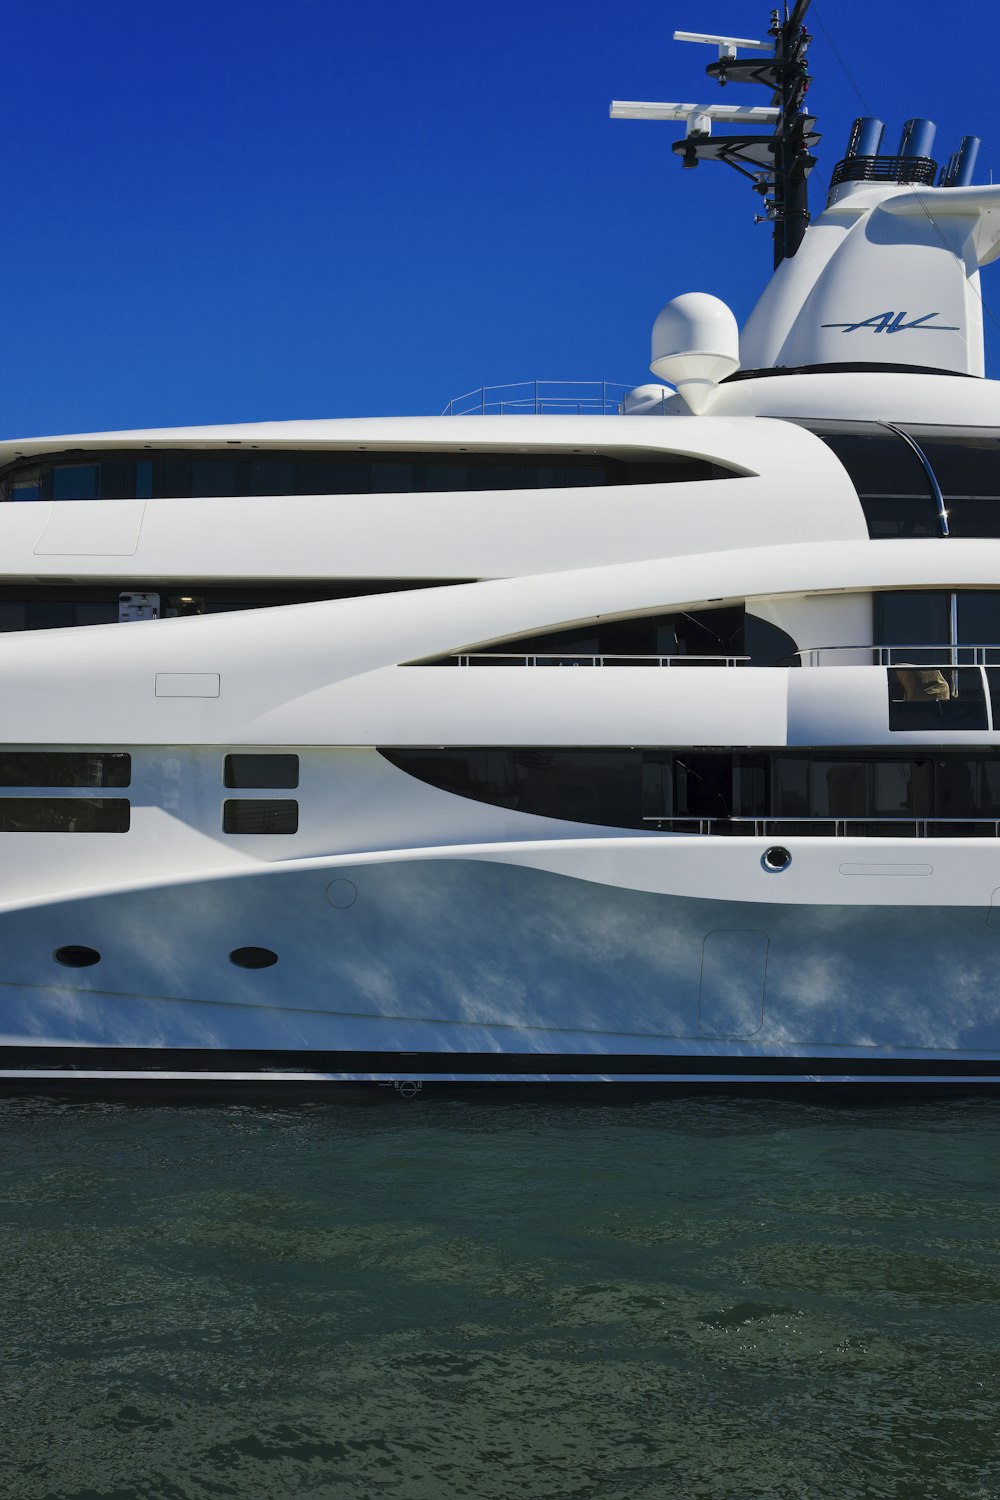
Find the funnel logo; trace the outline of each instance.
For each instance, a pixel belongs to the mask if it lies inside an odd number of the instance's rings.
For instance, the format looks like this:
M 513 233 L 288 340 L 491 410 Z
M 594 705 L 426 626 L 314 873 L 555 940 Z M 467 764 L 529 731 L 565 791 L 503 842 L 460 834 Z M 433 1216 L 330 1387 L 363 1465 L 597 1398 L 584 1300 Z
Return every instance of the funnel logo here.
M 907 321 L 907 311 L 894 312 L 892 309 L 855 322 L 823 324 L 822 328 L 839 329 L 846 333 L 851 333 L 860 329 L 870 329 L 874 332 L 893 334 L 906 331 L 960 331 L 957 326 L 932 324 L 931 320 L 939 314 L 935 312 L 925 314 Z

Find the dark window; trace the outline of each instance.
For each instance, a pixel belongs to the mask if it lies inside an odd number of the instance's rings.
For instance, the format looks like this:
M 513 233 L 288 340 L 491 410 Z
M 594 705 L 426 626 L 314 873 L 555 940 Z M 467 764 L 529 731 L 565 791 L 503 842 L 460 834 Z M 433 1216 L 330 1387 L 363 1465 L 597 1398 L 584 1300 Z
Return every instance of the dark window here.
M 742 605 L 677 612 L 615 620 L 599 620 L 569 629 L 555 629 L 482 646 L 468 652 L 469 665 L 523 665 L 525 658 L 531 658 L 534 665 L 586 665 L 599 656 L 607 666 L 647 665 L 659 657 L 691 657 L 693 666 L 699 664 L 696 658 L 726 659 L 751 657 L 754 665 L 772 664 L 781 658 L 787 664 L 796 662 L 794 641 L 780 629 L 746 615 Z M 454 665 L 458 654 L 431 660 L 423 665 Z
M 101 464 L 89 463 L 87 464 L 61 465 L 54 466 L 52 472 L 52 499 L 57 501 L 66 500 L 78 500 L 99 498 L 101 493 Z
M 953 665 L 1000 664 L 1000 590 L 910 590 L 877 592 L 874 597 L 875 644 L 895 648 L 890 659 L 893 663 L 938 664 L 952 662 L 950 647 L 957 647 Z M 973 654 L 972 647 L 986 648 L 982 658 Z M 912 651 L 906 649 L 913 646 L 929 648 Z
M 88 626 L 102 624 L 116 623 L 119 618 L 119 611 L 117 606 L 110 603 L 87 602 L 75 604 L 75 618 L 74 622 L 76 626 Z
M 120 598 L 160 598 L 165 614 L 211 613 L 248 610 L 397 591 L 408 591 L 473 580 L 406 579 L 334 580 L 323 582 L 262 585 L 223 583 L 199 586 L 198 594 L 180 589 L 176 583 L 160 582 L 134 595 L 124 592 Z M 120 595 L 117 586 L 67 584 L 0 584 L 0 632 L 69 627 L 118 622 Z
M 225 756 L 224 783 L 227 788 L 296 788 L 299 781 L 299 763 L 297 754 L 233 754 Z
M 130 783 L 131 758 L 128 753 L 108 752 L 15 751 L 0 748 L 0 786 L 72 787 L 127 787 Z
M 988 430 L 916 427 L 908 429 L 932 468 L 944 499 L 950 535 L 961 537 L 1000 537 L 1000 432 Z
M 298 803 L 294 800 L 228 800 L 224 801 L 223 830 L 231 834 L 264 834 L 286 835 L 296 834 L 298 827 Z
M 290 459 L 252 460 L 249 469 L 250 493 L 258 496 L 281 495 L 294 495 L 297 491 L 295 461 Z
M 901 436 L 880 424 L 810 420 L 801 424 L 823 440 L 845 467 L 858 493 L 870 535 L 873 539 L 939 537 L 942 533 L 937 504 L 927 475 L 918 457 Z
M 522 812 L 613 827 L 742 834 L 755 831 L 754 820 L 766 820 L 768 834 L 916 835 L 925 829 L 940 836 L 992 835 L 977 819 L 1000 819 L 1000 751 L 901 753 L 889 750 L 828 751 L 628 750 L 463 749 L 442 750 L 383 750 L 379 753 L 403 771 L 444 790 Z
M 27 629 L 31 630 L 67 628 L 75 623 L 75 610 L 73 604 L 64 601 L 48 600 L 28 603 L 26 610 Z
M 26 627 L 26 607 L 23 603 L 7 602 L 0 602 L 0 632 L 14 632 L 23 631 Z
M 64 454 L 14 463 L 0 477 L 0 500 L 121 498 L 373 493 L 498 490 L 702 481 L 739 477 L 743 471 L 700 458 L 666 453 L 639 453 L 632 455 L 553 453 L 411 453 L 383 450 L 368 452 L 235 451 L 229 447 L 222 451 L 120 450 L 71 458 Z
M 972 645 L 996 645 L 997 651 L 987 654 L 986 661 L 1000 663 L 1000 590 L 961 590 L 956 592 L 958 633 L 958 641 Z
M 0 832 L 71 832 L 122 833 L 128 831 L 130 822 L 130 804 L 126 799 L 30 798 L 0 798 Z
M 931 730 L 935 731 L 982 730 L 987 729 L 987 713 L 981 671 L 977 668 L 900 664 L 887 670 L 890 730 Z
M 925 652 L 894 652 L 889 660 L 898 661 L 903 656 L 917 664 L 922 661 L 939 662 L 947 655 L 946 649 L 950 640 L 951 594 L 945 591 L 903 590 L 877 592 L 874 597 L 874 638 L 877 645 L 906 648 L 925 644 L 938 649 Z
M 191 464 L 191 492 L 193 496 L 230 497 L 241 493 L 241 488 L 237 481 L 238 469 L 235 461 L 216 458 L 194 459 Z M 251 477 L 245 465 L 241 465 L 244 488 L 250 488 L 246 483 Z
M 39 474 L 37 469 L 21 470 L 10 483 L 7 496 L 13 502 L 27 502 L 39 500 L 41 496 Z

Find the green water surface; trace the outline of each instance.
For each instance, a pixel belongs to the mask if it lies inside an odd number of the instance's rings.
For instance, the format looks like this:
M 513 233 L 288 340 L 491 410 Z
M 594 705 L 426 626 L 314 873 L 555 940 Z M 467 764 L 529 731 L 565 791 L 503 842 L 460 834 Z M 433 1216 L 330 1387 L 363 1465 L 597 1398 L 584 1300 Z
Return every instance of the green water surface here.
M 980 1099 L 854 1107 L 713 1097 L 581 1107 L 555 1103 L 484 1105 L 421 1098 L 362 1105 L 163 1107 L 0 1100 L 1 1343 L 0 1494 L 4 1500 L 206 1500 L 210 1497 L 594 1500 L 1000 1496 L 1000 1103 Z

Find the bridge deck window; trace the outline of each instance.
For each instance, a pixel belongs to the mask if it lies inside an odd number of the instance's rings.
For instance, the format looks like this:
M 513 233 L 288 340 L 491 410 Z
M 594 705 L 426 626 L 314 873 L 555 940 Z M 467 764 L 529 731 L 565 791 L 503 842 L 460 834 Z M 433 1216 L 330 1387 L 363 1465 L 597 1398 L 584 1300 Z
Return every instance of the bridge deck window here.
M 223 453 L 210 450 L 114 451 L 51 455 L 16 462 L 0 474 L 0 501 L 261 496 L 515 490 L 703 481 L 738 477 L 746 471 L 698 457 L 639 449 L 612 453 L 520 452 L 510 449 L 485 452 L 305 451 L 234 452 L 229 448 Z

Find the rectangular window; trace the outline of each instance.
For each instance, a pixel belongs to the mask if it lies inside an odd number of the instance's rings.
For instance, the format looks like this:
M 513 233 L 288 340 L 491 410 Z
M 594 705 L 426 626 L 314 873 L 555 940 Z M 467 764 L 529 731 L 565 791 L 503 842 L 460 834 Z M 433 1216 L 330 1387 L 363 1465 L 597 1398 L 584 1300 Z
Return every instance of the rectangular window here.
M 373 461 L 371 467 L 371 493 L 412 493 L 414 489 L 414 466 L 406 461 L 389 459 L 383 462 Z
M 372 467 L 370 461 L 359 459 L 342 460 L 332 458 L 328 460 L 300 459 L 296 465 L 296 493 L 306 495 L 364 494 L 371 490 Z
M 1000 648 L 1000 590 L 961 590 L 956 593 L 958 621 L 958 640 L 969 645 L 994 645 Z M 987 655 L 986 660 L 1000 662 L 1000 649 L 993 656 Z
M 27 627 L 29 630 L 70 628 L 75 624 L 75 607 L 72 603 L 51 600 L 29 602 L 26 607 Z
M 880 817 L 927 817 L 932 815 L 932 786 L 933 764 L 927 758 L 911 761 L 896 760 L 877 761 L 871 766 L 873 777 L 870 810 L 872 815 Z
M 887 670 L 890 730 L 931 730 L 935 731 L 984 730 L 988 727 L 981 671 L 977 668 L 958 668 L 901 665 Z
M 135 466 L 135 498 L 151 498 L 153 494 L 153 464 L 151 460 L 138 460 Z
M 233 460 L 197 459 L 191 462 L 191 492 L 194 497 L 231 497 L 240 494 L 240 488 L 237 483 L 237 465 Z
M 267 459 L 269 460 L 253 460 L 250 464 L 250 494 L 257 496 L 288 496 L 296 494 L 295 464 L 293 460 Z
M 100 464 L 56 465 L 52 472 L 52 498 L 57 501 L 97 499 L 100 495 Z
M 119 617 L 117 603 L 107 602 L 88 602 L 80 603 L 75 606 L 75 623 L 79 626 L 87 626 L 100 624 L 117 623 Z
M 26 627 L 26 608 L 24 604 L 13 602 L 0 602 L 0 632 L 23 631 Z
M 47 832 L 123 833 L 128 831 L 130 824 L 130 804 L 126 799 L 28 798 L 0 798 L 0 832 Z
M 225 756 L 224 783 L 227 788 L 296 788 L 299 783 L 299 757 L 293 754 L 233 754 Z
M 95 787 L 127 787 L 130 783 L 131 758 L 128 753 L 111 752 L 12 751 L 3 749 L 0 753 L 0 786 Z
M 298 827 L 298 803 L 294 800 L 256 800 L 226 800 L 224 804 L 223 829 L 226 833 L 248 835 L 296 834 Z
M 903 648 L 923 644 L 943 646 L 950 642 L 951 593 L 943 590 L 901 590 L 877 592 L 874 597 L 875 644 Z M 918 660 L 923 656 L 940 663 L 944 653 L 917 653 Z M 890 659 L 895 662 L 903 659 L 904 653 L 896 653 Z

